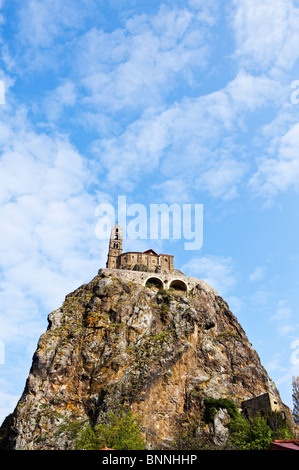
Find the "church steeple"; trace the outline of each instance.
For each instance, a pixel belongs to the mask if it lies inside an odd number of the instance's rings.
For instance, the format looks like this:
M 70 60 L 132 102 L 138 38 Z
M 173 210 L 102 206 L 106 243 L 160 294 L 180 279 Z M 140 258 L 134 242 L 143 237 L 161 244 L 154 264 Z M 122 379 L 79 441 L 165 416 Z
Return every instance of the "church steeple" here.
M 117 224 L 112 228 L 110 237 L 109 248 L 108 257 L 106 265 L 106 268 L 117 268 L 117 260 L 118 256 L 122 253 L 123 233 L 122 229 L 120 227 L 117 222 Z

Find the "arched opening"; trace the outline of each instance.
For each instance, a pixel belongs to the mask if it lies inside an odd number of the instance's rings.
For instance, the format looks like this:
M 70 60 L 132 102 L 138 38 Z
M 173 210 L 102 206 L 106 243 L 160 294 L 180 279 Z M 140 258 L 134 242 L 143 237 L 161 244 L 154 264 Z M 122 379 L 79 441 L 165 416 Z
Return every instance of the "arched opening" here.
M 186 292 L 188 291 L 188 287 L 186 283 L 184 281 L 177 279 L 172 281 L 171 280 L 169 287 L 170 288 L 174 289 L 174 290 Z
M 160 289 L 164 288 L 164 286 L 163 282 L 160 278 L 156 277 L 151 277 L 146 280 L 145 286 L 149 288 L 155 288 Z

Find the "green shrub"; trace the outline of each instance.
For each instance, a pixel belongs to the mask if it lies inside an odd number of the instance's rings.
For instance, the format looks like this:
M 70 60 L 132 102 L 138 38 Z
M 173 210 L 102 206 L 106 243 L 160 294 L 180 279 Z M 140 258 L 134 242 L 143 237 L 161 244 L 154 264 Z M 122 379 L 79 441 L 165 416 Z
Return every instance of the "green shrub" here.
M 292 439 L 295 437 L 288 427 L 287 426 L 285 419 L 283 419 L 281 412 L 277 411 L 273 411 L 275 412 L 270 412 L 266 413 L 267 423 L 270 427 L 273 433 L 273 440 L 280 439 Z
M 209 423 L 213 422 L 217 412 L 220 409 L 226 409 L 231 418 L 235 418 L 238 414 L 238 409 L 236 405 L 230 400 L 226 398 L 215 399 L 213 398 L 207 398 L 204 400 L 205 406 L 205 417 L 204 415 L 205 422 Z
M 241 415 L 236 418 L 232 420 L 229 426 L 230 430 L 230 437 L 231 441 L 235 444 L 237 448 L 245 450 L 267 450 L 269 446 L 273 439 L 273 433 L 270 427 L 268 426 L 266 417 L 263 417 L 258 414 L 250 421 Z
M 68 432 L 70 437 L 73 441 L 75 450 L 98 450 L 103 448 L 106 446 L 115 450 L 145 450 L 145 442 L 141 435 L 141 430 L 138 418 L 129 411 L 128 412 L 121 411 L 117 412 L 108 412 L 106 422 L 105 424 L 99 424 L 93 427 L 86 423 L 71 423 L 62 430 Z
M 243 450 L 264 450 L 268 449 L 271 442 L 275 439 L 286 439 L 294 437 L 282 417 L 281 413 L 275 412 L 269 413 L 262 417 L 258 412 L 254 418 L 248 419 L 238 411 L 237 406 L 230 400 L 225 398 L 217 399 L 205 399 L 205 414 L 204 418 L 206 423 L 212 423 L 219 409 L 226 409 L 231 418 L 231 420 L 228 426 L 230 436 L 227 447 Z
M 249 420 L 239 414 L 239 416 L 231 421 L 229 425 L 231 442 L 239 449 L 248 450 L 268 450 L 271 442 L 276 439 L 286 439 L 295 437 L 286 425 L 285 421 L 281 418 L 281 414 L 273 412 L 262 417 L 258 412 L 255 417 Z

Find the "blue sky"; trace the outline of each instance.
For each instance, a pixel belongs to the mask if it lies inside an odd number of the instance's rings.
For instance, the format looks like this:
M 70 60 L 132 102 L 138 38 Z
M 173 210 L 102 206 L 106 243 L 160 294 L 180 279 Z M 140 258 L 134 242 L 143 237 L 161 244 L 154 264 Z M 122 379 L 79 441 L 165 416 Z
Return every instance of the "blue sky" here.
M 148 240 L 126 241 L 125 249 L 153 249 L 175 255 L 175 266 L 188 274 L 208 281 L 227 301 L 243 327 L 272 379 L 276 382 L 285 403 L 292 407 L 291 378 L 299 373 L 299 327 L 298 310 L 299 258 L 298 241 L 299 229 L 298 206 L 299 172 L 299 107 L 294 82 L 299 79 L 299 2 L 295 0 L 189 0 L 184 1 L 102 0 L 0 0 L 0 79 L 5 86 L 5 103 L 0 105 L 0 342 L 5 348 L 5 360 L 0 366 L 0 421 L 13 409 L 22 392 L 39 336 L 46 330 L 48 313 L 61 305 L 66 294 L 93 278 L 106 261 L 107 242 L 96 238 L 96 207 L 104 202 L 116 205 L 118 196 L 125 195 L 129 204 L 174 203 L 204 204 L 204 243 L 199 251 L 185 251 L 184 240 Z

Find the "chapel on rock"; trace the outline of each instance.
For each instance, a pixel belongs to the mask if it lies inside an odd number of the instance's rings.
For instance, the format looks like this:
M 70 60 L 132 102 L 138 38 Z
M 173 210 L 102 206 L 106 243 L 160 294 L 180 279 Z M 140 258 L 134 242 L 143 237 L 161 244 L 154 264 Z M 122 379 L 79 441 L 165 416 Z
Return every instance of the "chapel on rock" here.
M 112 229 L 110 239 L 108 257 L 106 265 L 106 268 L 125 269 L 145 270 L 151 272 L 165 272 L 173 273 L 174 269 L 173 259 L 173 255 L 161 254 L 157 254 L 154 250 L 150 249 L 144 252 L 128 252 L 122 253 L 123 237 L 123 232 L 118 223 Z

